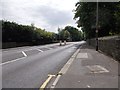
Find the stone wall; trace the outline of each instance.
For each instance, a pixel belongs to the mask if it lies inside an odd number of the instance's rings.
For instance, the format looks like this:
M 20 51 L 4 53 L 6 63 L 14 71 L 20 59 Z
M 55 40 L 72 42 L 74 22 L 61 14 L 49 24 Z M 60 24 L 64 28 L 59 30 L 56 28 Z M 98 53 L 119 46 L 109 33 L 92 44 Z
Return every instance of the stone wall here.
M 108 55 L 112 56 L 113 58 L 119 61 L 120 61 L 120 36 L 111 36 L 107 37 L 102 37 L 98 39 L 98 46 L 99 50 L 107 54 Z M 88 44 L 94 47 L 96 47 L 96 40 L 95 39 L 91 39 L 86 42 L 90 43 Z

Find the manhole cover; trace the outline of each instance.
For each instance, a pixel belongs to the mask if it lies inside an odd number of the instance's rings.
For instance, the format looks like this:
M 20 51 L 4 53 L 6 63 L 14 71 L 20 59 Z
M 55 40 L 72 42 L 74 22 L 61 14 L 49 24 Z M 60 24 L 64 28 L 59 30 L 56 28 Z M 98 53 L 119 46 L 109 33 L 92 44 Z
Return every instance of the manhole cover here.
M 90 68 L 91 73 L 101 73 L 110 72 L 108 70 L 103 67 L 99 65 L 95 65 L 91 66 L 86 66 L 89 70 Z

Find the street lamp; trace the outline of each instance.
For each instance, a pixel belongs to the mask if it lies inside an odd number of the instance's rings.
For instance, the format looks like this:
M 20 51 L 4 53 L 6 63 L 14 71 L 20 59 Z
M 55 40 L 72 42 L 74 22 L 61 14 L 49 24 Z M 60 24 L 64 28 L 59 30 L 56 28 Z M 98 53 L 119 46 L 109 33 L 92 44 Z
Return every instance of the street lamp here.
M 98 51 L 98 0 L 97 0 L 97 4 L 96 15 L 96 51 Z

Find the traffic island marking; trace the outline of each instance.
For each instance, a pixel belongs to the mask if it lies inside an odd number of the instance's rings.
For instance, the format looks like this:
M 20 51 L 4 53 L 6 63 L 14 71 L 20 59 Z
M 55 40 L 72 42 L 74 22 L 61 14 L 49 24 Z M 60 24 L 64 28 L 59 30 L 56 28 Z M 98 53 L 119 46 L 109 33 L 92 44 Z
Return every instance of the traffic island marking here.
M 95 65 L 91 66 L 86 66 L 91 72 L 89 73 L 104 73 L 109 72 L 107 69 L 99 65 Z

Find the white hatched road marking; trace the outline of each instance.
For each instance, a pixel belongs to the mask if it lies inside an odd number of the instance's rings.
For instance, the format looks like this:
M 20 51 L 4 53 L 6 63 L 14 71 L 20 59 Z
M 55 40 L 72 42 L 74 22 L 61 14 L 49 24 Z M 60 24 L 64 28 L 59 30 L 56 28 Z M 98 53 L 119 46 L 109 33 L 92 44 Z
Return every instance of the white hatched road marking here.
M 27 55 L 23 50 L 22 53 L 26 58 L 27 56 Z
M 109 72 L 107 69 L 99 65 L 94 65 L 92 66 L 87 66 L 85 67 L 89 68 L 92 73 L 102 73 Z

